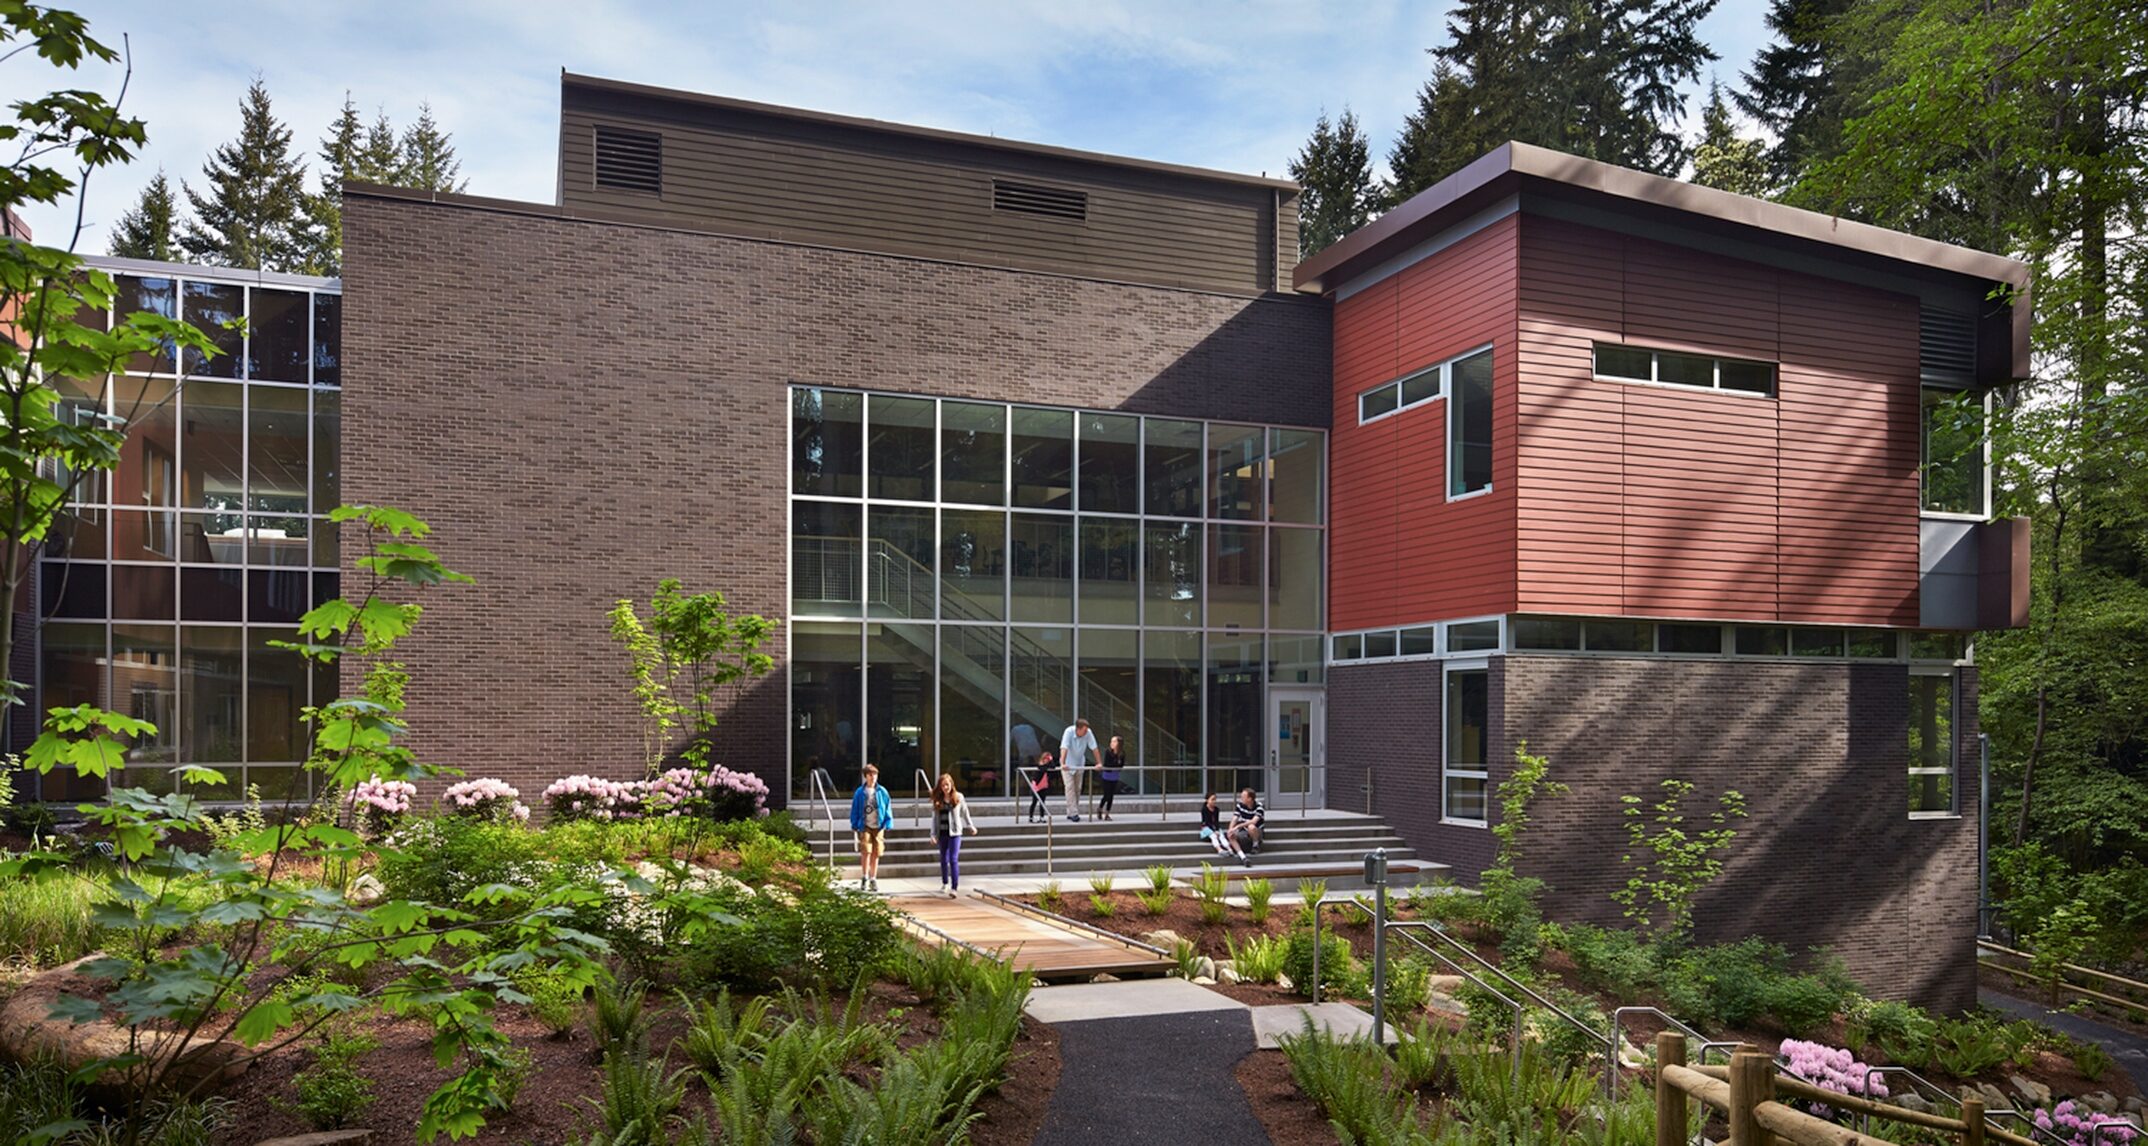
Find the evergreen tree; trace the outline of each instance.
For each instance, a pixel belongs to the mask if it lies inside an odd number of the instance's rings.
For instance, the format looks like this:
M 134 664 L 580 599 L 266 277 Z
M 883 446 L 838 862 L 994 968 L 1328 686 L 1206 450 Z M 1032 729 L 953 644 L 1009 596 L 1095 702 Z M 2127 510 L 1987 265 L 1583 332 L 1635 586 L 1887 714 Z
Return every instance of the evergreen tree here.
M 306 197 L 308 250 L 303 268 L 306 273 L 333 276 L 340 274 L 342 183 L 353 167 L 363 145 L 365 129 L 349 91 L 321 147 L 320 190 Z
M 113 229 L 108 253 L 114 256 L 162 261 L 176 261 L 179 257 L 175 231 L 177 219 L 176 197 L 164 173 L 160 170 L 143 191 L 136 205 L 123 214 Z
M 1433 73 L 1419 90 L 1417 106 L 1408 116 L 1388 156 L 1390 195 L 1398 202 L 1426 189 L 1447 173 L 1460 168 L 1487 148 L 1485 130 L 1471 120 L 1469 82 L 1451 65 L 1441 60 L 1434 65 Z
M 1676 127 L 1685 103 L 1679 86 L 1695 79 L 1714 54 L 1698 37 L 1697 26 L 1717 0 L 1460 0 L 1447 25 L 1447 41 L 1432 50 L 1439 66 L 1420 94 L 1419 104 L 1389 158 L 1399 193 L 1415 193 L 1504 141 L 1516 140 L 1662 174 L 1675 174 L 1686 165 L 1686 146 Z
M 1852 68 L 1849 47 L 1834 30 L 1837 20 L 1852 7 L 1852 0 L 1772 0 L 1766 23 L 1777 39 L 1756 53 L 1752 66 L 1743 73 L 1744 87 L 1733 95 L 1738 108 L 1768 130 L 1777 142 L 1767 150 L 1770 174 L 1778 183 L 1794 179 L 1810 161 L 1832 155 L 1840 146 L 1844 119 L 1854 108 L 1850 71 L 1868 71 L 1870 67 Z
M 461 192 L 468 182 L 459 178 L 459 166 L 449 134 L 440 130 L 434 120 L 429 104 L 421 103 L 417 121 L 405 131 L 401 141 L 401 182 L 408 186 L 430 191 Z
M 1728 104 L 1718 83 L 1711 81 L 1709 99 L 1704 111 L 1702 136 L 1694 149 L 1692 182 L 1748 196 L 1765 196 L 1770 189 L 1765 146 L 1760 140 L 1739 135 Z
M 404 186 L 404 155 L 401 139 L 383 109 L 377 112 L 375 120 L 366 133 L 363 146 L 358 150 L 349 174 L 350 178 L 387 185 Z
M 1302 187 L 1299 222 L 1301 258 L 1309 256 L 1360 227 L 1377 215 L 1384 194 L 1372 172 L 1367 140 L 1354 114 L 1347 107 L 1333 124 L 1323 111 L 1310 138 L 1289 164 L 1289 173 Z
M 284 271 L 300 270 L 317 241 L 307 235 L 305 169 L 290 152 L 292 130 L 276 118 L 264 83 L 256 77 L 241 105 L 242 121 L 239 137 L 217 149 L 202 170 L 209 189 L 206 195 L 184 188 L 195 218 L 185 229 L 179 244 L 189 258 L 217 265 Z

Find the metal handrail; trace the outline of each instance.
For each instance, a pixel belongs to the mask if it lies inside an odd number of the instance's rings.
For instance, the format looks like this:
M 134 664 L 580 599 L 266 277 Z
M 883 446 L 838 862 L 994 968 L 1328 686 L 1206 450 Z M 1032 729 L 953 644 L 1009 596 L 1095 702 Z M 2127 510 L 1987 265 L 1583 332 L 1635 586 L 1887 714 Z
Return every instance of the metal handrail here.
M 922 768 L 917 768 L 914 775 L 914 797 L 918 802 L 913 827 L 921 826 L 923 822 L 925 793 L 928 789 L 933 787 L 936 782 L 930 778 Z
M 827 855 L 829 868 L 832 874 L 836 869 L 835 822 L 830 796 L 832 777 L 825 768 L 813 768 L 809 772 L 811 790 L 821 807 L 823 816 L 827 823 L 828 836 Z
M 1454 948 L 1544 1009 L 1550 1012 L 1577 1030 L 1615 1049 L 1617 1041 L 1576 1018 L 1532 988 L 1482 958 L 1474 949 L 1451 934 L 1440 923 L 1425 921 L 1395 921 L 1385 924 L 1390 929 L 1403 929 L 1406 935 L 1411 928 L 1426 931 Z M 1370 917 L 1370 913 L 1353 901 L 1347 901 Z
M 1906 1078 L 1924 1094 L 1937 1097 L 1946 1103 L 1958 1103 L 1960 1097 L 1905 1066 L 1871 1066 L 1867 1065 L 1864 1077 L 1866 1093 L 1870 1093 L 1872 1080 L 1875 1076 L 1892 1075 Z M 2027 1136 L 2033 1138 L 2040 1135 L 2061 1146 L 2069 1141 L 2048 1130 L 2038 1127 L 2031 1116 L 2014 1108 L 1986 1109 L 1984 1118 L 1988 1125 L 1994 1118 L 2013 1118 L 2029 1128 Z M 1864 1131 L 1869 1132 L 1873 1116 L 1866 1112 L 1861 1120 Z
M 1606 1051 L 1605 1081 L 1607 1098 L 1614 1098 L 1618 1066 L 1617 1056 L 1624 1019 L 1628 1014 L 1649 1014 L 1661 1019 L 1666 1025 L 1698 1043 L 1696 1061 L 1704 1062 L 1708 1050 L 1719 1048 L 1734 1048 L 1738 1043 L 1722 1041 L 1710 1041 L 1696 1029 L 1664 1011 L 1653 1006 L 1637 1005 L 1620 1007 L 1613 1010 L 1609 1018 L 1610 1039 Z
M 1174 954 L 1156 946 L 994 892 L 979 890 L 975 894 L 979 897 L 1025 913 L 1040 916 L 1075 930 L 1096 935 L 1109 941 L 1148 952 L 1164 958 L 1173 958 Z
M 1524 1032 L 1525 1008 L 1520 1002 L 1511 998 L 1445 954 L 1408 932 L 1401 932 L 1400 937 L 1413 944 L 1460 976 L 1512 1009 L 1514 1013 L 1510 1051 L 1513 1076 L 1518 1083 L 1520 1077 L 1522 1048 Z M 1317 953 L 1317 938 L 1314 949 Z

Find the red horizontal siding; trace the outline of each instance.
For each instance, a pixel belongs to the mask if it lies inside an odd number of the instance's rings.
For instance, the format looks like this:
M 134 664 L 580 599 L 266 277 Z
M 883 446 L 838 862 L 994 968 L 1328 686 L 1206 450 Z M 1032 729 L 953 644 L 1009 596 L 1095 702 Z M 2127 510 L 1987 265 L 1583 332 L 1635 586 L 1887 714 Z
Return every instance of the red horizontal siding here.
M 1917 617 L 1917 305 L 1914 299 L 1534 216 L 1518 227 L 1516 597 L 1519 610 L 1908 625 Z M 1780 362 L 1776 400 L 1592 380 L 1592 342 L 1621 342 Z
M 1335 413 L 1331 440 L 1330 627 L 1345 630 L 1436 618 L 1502 613 L 1515 608 L 1515 493 L 1517 481 L 1515 323 L 1516 218 L 1509 217 L 1335 304 Z M 1433 401 L 1361 427 L 1357 415 L 1358 395 L 1373 386 L 1483 345 L 1494 346 L 1494 479 L 1492 492 L 1454 502 L 1447 501 L 1446 401 Z

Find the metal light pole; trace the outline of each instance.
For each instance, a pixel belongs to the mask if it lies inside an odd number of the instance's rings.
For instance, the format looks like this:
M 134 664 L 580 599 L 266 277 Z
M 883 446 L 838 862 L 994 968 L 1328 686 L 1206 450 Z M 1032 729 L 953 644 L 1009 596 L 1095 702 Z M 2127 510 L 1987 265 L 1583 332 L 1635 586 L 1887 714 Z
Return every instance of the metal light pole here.
M 1383 847 L 1368 854 L 1364 860 L 1364 880 L 1374 889 L 1375 905 L 1373 924 L 1373 1001 L 1372 1035 L 1375 1046 L 1384 1044 L 1384 1018 L 1386 977 L 1385 938 L 1387 907 L 1387 858 Z

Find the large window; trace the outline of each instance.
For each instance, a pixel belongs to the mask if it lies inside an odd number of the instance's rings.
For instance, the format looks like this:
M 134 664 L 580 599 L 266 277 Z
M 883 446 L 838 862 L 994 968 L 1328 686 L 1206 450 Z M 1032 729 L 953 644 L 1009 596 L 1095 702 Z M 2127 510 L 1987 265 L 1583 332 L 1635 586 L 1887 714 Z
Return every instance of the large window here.
M 1926 512 L 1983 516 L 1988 512 L 1987 479 L 1983 440 L 1984 410 L 1980 396 L 1927 385 L 1921 392 L 1921 467 L 1922 507 Z
M 1446 674 L 1446 693 L 1444 714 L 1443 793 L 1443 818 L 1468 823 L 1485 823 L 1487 815 L 1489 708 L 1489 672 L 1485 668 L 1450 669 Z
M 1102 739 L 1120 735 L 1133 768 L 1129 791 L 1189 793 L 1209 779 L 1233 783 L 1258 763 L 1266 685 L 1322 681 L 1324 433 L 1314 430 L 799 387 L 791 391 L 792 779 L 801 794 L 817 766 L 846 787 L 869 760 L 899 789 L 914 770 L 954 773 L 968 792 L 1015 795 L 1018 767 L 1083 715 Z
M 1956 811 L 1955 798 L 1956 763 L 1954 719 L 1955 676 L 1952 670 L 1920 667 L 1911 669 L 1909 715 L 1909 810 L 1912 815 L 1947 815 Z
M 1462 496 L 1489 489 L 1492 483 L 1493 454 L 1492 431 L 1492 352 L 1487 350 L 1451 363 L 1448 438 L 1449 496 Z
M 78 620 L 46 627 L 39 684 L 41 705 L 62 704 L 87 671 L 102 703 L 157 726 L 134 742 L 123 783 L 169 792 L 178 784 L 169 768 L 182 762 L 214 766 L 229 778 L 223 787 L 190 786 L 193 795 L 209 799 L 241 798 L 251 785 L 269 799 L 307 795 L 305 706 L 335 700 L 338 682 L 275 643 L 292 639 L 294 623 L 307 609 L 339 591 L 339 551 L 325 515 L 340 503 L 338 298 L 330 281 L 291 279 L 272 286 L 206 271 L 177 278 L 115 273 L 115 311 L 179 318 L 206 332 L 221 353 L 191 360 L 181 381 L 170 349 L 136 355 L 115 376 L 65 385 L 71 407 L 126 430 L 117 463 L 104 480 L 80 487 L 40 570 L 48 611 Z M 40 799 L 71 799 L 96 787 L 55 776 L 32 782 Z M 97 655 L 85 665 L 54 629 Z

